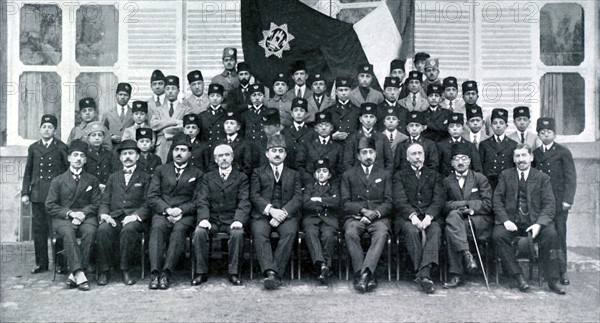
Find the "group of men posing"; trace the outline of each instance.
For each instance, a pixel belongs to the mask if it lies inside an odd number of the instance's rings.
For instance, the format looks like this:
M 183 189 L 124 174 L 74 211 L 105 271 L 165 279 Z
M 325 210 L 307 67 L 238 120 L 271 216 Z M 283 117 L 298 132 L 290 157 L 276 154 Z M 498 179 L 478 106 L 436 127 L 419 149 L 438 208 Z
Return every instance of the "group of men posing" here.
M 468 80 L 462 84 L 463 100 L 458 99 L 458 85 L 455 77 L 437 80 L 439 62 L 424 53 L 415 54 L 414 67 L 405 80 L 404 61 L 393 60 L 382 93 L 372 88 L 373 66 L 363 63 L 357 70 L 358 87 L 352 89 L 352 79 L 340 76 L 335 79 L 335 98 L 327 95 L 328 82 L 319 74 L 309 75 L 303 62 L 295 62 L 290 70 L 295 87 L 288 89 L 286 72 L 278 74 L 272 86 L 273 97 L 266 99 L 265 87 L 252 79 L 249 65 L 237 62 L 235 49 L 225 48 L 223 58 L 225 71 L 214 78 L 205 96 L 202 72 L 193 70 L 187 77 L 193 94 L 179 103 L 179 78 L 154 71 L 151 77 L 152 99 L 128 103 L 132 86 L 120 82 L 116 91 L 117 106 L 98 118 L 94 98 L 85 98 L 78 102 L 82 123 L 72 129 L 67 145 L 53 136 L 59 120 L 53 115 L 43 115 L 40 127 L 41 139 L 29 147 L 21 200 L 32 205 L 36 266 L 32 273 L 48 270 L 47 237 L 51 229 L 62 239 L 66 257 L 69 287 L 89 290 L 90 253 L 94 248 L 98 285 L 106 285 L 117 254 L 125 285 L 136 283 L 129 269 L 143 237 L 147 233 L 151 275 L 149 289 L 168 289 L 176 264 L 185 250 L 185 240 L 193 231 L 195 270 L 192 286 L 208 281 L 208 252 L 210 237 L 220 232 L 229 234 L 228 279 L 234 285 L 241 285 L 240 266 L 245 235 L 251 234 L 266 289 L 278 288 L 289 262 L 297 232 L 302 229 L 319 282 L 326 284 L 331 275 L 338 232 L 343 235 L 352 264 L 355 290 L 364 293 L 377 287 L 376 267 L 388 236 L 399 236 L 411 260 L 418 284 L 427 293 L 435 292 L 431 272 L 439 263 L 441 237 L 446 237 L 450 279 L 443 286 L 451 289 L 464 283 L 464 275 L 479 268 L 469 248 L 469 241 L 492 239 L 506 273 L 513 276 L 522 292 L 530 289 L 514 256 L 514 238 L 529 234 L 540 246 L 541 269 L 551 291 L 564 295 L 563 286 L 569 283 L 566 271 L 566 218 L 575 194 L 575 169 L 569 149 L 554 142 L 556 127 L 553 118 L 538 118 L 535 136 L 528 132 L 531 111 L 525 106 L 512 110 L 517 132 L 506 136 L 509 112 L 504 109 L 494 109 L 487 121 L 477 103 L 477 82 Z M 368 250 L 364 251 L 360 241 L 366 233 L 370 239 Z M 276 248 L 272 249 L 271 232 L 279 233 Z

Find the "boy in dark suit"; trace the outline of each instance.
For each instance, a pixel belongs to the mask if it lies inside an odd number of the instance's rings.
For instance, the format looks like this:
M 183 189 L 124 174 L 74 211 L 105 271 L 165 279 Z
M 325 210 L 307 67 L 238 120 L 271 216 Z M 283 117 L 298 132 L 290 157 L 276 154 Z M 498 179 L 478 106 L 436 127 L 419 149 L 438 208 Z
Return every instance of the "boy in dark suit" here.
M 176 136 L 173 141 L 173 162 L 159 166 L 155 171 L 148 190 L 147 199 L 153 213 L 149 242 L 149 252 L 151 276 L 149 289 L 168 289 L 170 285 L 170 277 L 179 258 L 185 250 L 185 240 L 196 224 L 196 203 L 194 199 L 200 188 L 200 183 L 204 173 L 199 169 L 190 165 L 189 161 L 191 154 L 192 145 L 189 139 L 182 136 Z M 168 241 L 168 248 L 164 247 Z M 166 259 L 162 258 L 166 252 Z
M 322 74 L 318 73 L 309 76 L 308 83 L 313 91 L 313 95 L 307 99 L 307 107 L 308 111 L 305 117 L 305 121 L 309 124 L 313 124 L 315 120 L 315 114 L 324 110 L 335 103 L 335 100 L 330 97 L 326 92 L 328 88 L 327 85 L 327 81 Z
M 344 230 L 346 243 L 351 260 L 354 274 L 354 288 L 361 294 L 377 288 L 377 281 L 374 276 L 378 262 L 390 233 L 391 223 L 389 216 L 392 209 L 392 186 L 390 173 L 380 166 L 375 165 L 376 157 L 376 144 L 373 138 L 361 137 L 356 150 L 356 158 L 360 161 L 357 165 L 343 174 L 340 188 L 342 212 L 345 216 Z M 361 242 L 362 236 L 368 232 L 371 237 L 371 243 L 365 257 Z
M 449 118 L 452 113 L 451 111 L 440 107 L 440 103 L 442 100 L 442 89 L 441 85 L 435 84 L 431 84 L 427 87 L 427 91 L 429 106 L 429 108 L 422 113 L 426 123 L 426 127 L 422 135 L 436 143 L 447 138 L 448 138 L 448 122 Z
M 408 147 L 406 157 L 410 165 L 395 174 L 393 183 L 394 205 L 398 211 L 395 222 L 395 230 L 397 235 L 402 235 L 409 255 L 413 263 L 414 269 L 417 273 L 417 281 L 425 293 L 433 293 L 434 289 L 430 274 L 433 267 L 439 265 L 439 253 L 441 233 L 441 227 L 438 221 L 444 206 L 444 190 L 441 176 L 435 171 L 424 167 L 425 152 L 421 144 L 415 143 Z
M 357 74 L 358 86 L 351 91 L 349 95 L 350 100 L 355 106 L 360 106 L 364 103 L 373 103 L 378 106 L 384 99 L 384 98 L 381 92 L 372 88 L 371 86 L 374 76 L 373 65 L 367 63 L 365 64 L 360 64 L 357 68 Z
M 536 134 L 528 130 L 531 122 L 531 118 L 530 109 L 525 106 L 518 106 L 513 109 L 513 119 L 515 126 L 517 130 L 507 135 L 511 139 L 512 139 L 518 143 L 527 143 L 534 150 L 542 145 L 541 141 Z
M 230 146 L 233 150 L 233 168 L 238 171 L 241 171 L 249 177 L 252 172 L 252 153 L 253 155 L 251 144 L 244 137 L 239 134 L 242 125 L 241 116 L 237 112 L 227 111 L 223 126 L 225 134 L 218 143 L 221 145 L 225 144 Z M 218 163 L 208 163 L 208 170 L 213 171 L 218 170 Z
M 154 133 L 151 128 L 140 128 L 136 130 L 136 139 L 138 147 L 140 150 L 140 157 L 137 164 L 140 169 L 144 171 L 150 175 L 153 175 L 155 169 L 162 164 L 160 157 L 152 153 L 153 147 L 153 143 Z
M 183 119 L 183 126 L 184 124 L 183 134 L 176 135 L 176 137 L 183 137 L 190 141 L 192 145 L 191 155 L 188 161 L 190 165 L 195 167 L 204 172 L 207 170 L 210 158 L 210 151 L 209 144 L 205 141 L 198 140 L 201 126 L 201 120 L 196 114 L 186 114 Z M 171 162 L 173 159 L 173 146 L 171 148 L 167 162 Z
M 239 275 L 240 264 L 244 243 L 244 227 L 248 221 L 251 207 L 249 199 L 249 181 L 244 173 L 233 169 L 232 165 L 234 157 L 232 148 L 227 145 L 220 145 L 214 148 L 214 160 L 219 169 L 207 173 L 202 179 L 200 189 L 197 198 L 197 224 L 194 234 L 193 242 L 194 246 L 196 265 L 192 286 L 196 286 L 208 281 L 208 256 L 210 236 L 220 232 L 229 234 L 228 247 L 228 264 L 229 282 L 235 286 L 243 285 Z
M 58 123 L 57 117 L 47 114 L 42 116 L 40 126 L 41 139 L 29 146 L 26 164 L 23 179 L 21 194 L 21 202 L 26 205 L 31 203 L 32 219 L 32 232 L 34 244 L 36 267 L 32 270 L 32 274 L 40 273 L 48 270 L 48 238 L 52 225 L 52 219 L 47 212 L 44 204 L 48 193 L 48 189 L 53 178 L 64 172 L 68 167 L 67 153 L 68 147 L 61 141 L 54 137 Z
M 84 271 L 88 268 L 89 264 L 90 251 L 98 225 L 97 213 L 101 197 L 98 178 L 84 171 L 83 167 L 86 162 L 86 154 L 89 150 L 88 144 L 80 140 L 74 140 L 69 147 L 68 153 L 69 169 L 51 181 L 45 204 L 48 213 L 52 218 L 53 229 L 63 241 L 64 249 L 70 274 L 67 280 L 67 287 L 87 291 L 90 287 Z M 81 239 L 81 245 L 77 241 L 78 235 Z
M 382 133 L 389 141 L 393 159 L 397 147 L 400 143 L 406 141 L 409 137 L 398 130 L 400 122 L 402 117 L 400 115 L 402 107 L 398 107 L 401 109 L 390 107 L 384 111 L 380 111 L 380 115 L 383 120 L 384 129 L 385 129 Z M 404 114 L 404 123 L 406 122 L 406 118 L 407 114 Z M 404 127 L 404 128 L 406 132 L 406 127 Z
M 134 281 L 129 274 L 129 267 L 133 256 L 139 249 L 146 220 L 150 217 L 151 211 L 146 199 L 147 190 L 150 184 L 151 176 L 136 165 L 140 155 L 140 150 L 134 140 L 125 140 L 120 143 L 116 149 L 123 168 L 110 175 L 99 207 L 99 226 L 96 234 L 97 244 L 97 265 L 99 274 L 98 285 L 106 285 L 108 281 L 108 274 L 115 256 L 119 258 L 120 268 L 123 273 L 123 282 L 127 285 L 133 285 Z
M 136 140 L 136 130 L 140 128 L 150 128 L 148 120 L 148 103 L 144 101 L 134 101 L 131 108 L 132 112 L 132 117 L 134 121 L 134 124 L 123 131 L 122 141 L 127 140 Z
M 493 190 L 498 182 L 498 177 L 503 170 L 513 167 L 513 160 L 512 155 L 517 143 L 505 135 L 505 132 L 508 127 L 507 121 L 508 119 L 508 110 L 498 108 L 493 110 L 491 114 L 492 128 L 494 135 L 481 143 L 479 148 L 483 169 L 483 173 L 488 179 Z
M 223 128 L 223 124 L 226 112 L 222 106 L 224 89 L 223 85 L 217 84 L 211 84 L 208 89 L 209 105 L 206 110 L 198 115 L 201 121 L 199 127 L 201 127 L 200 133 L 201 140 L 207 143 L 209 148 L 213 148 L 224 134 Z
M 555 120 L 551 118 L 540 118 L 537 122 L 536 130 L 542 143 L 540 147 L 534 150 L 534 158 L 532 166 L 541 171 L 549 176 L 551 181 L 556 204 L 556 210 L 554 221 L 562 254 L 560 268 L 560 283 L 567 286 L 570 282 L 567 273 L 567 241 L 566 243 L 568 213 L 574 201 L 574 196 L 576 191 L 577 177 L 576 171 L 572 155 L 568 148 L 555 142 L 556 127 L 555 126 Z
M 348 136 L 358 131 L 359 125 L 358 119 L 359 119 L 360 108 L 350 102 L 349 97 L 351 86 L 351 81 L 346 77 L 337 77 L 335 82 L 336 92 L 336 103 L 325 110 L 331 114 L 332 120 L 334 127 L 334 132 L 332 135 L 332 139 L 343 144 Z
M 406 134 L 406 126 L 407 116 L 409 111 L 398 103 L 398 99 L 400 91 L 400 79 L 393 77 L 385 77 L 384 90 L 383 94 L 385 99 L 382 103 L 378 105 L 378 122 L 376 127 L 380 131 L 384 131 L 386 127 L 383 122 L 386 114 L 389 109 L 393 109 L 398 119 L 397 130 L 405 134 Z
M 242 122 L 244 129 L 244 137 L 251 142 L 261 139 L 264 139 L 264 135 L 262 128 L 264 124 L 263 117 L 264 112 L 267 108 L 263 105 L 264 99 L 264 90 L 262 86 L 256 86 L 252 85 L 249 90 L 250 94 L 251 105 L 249 105 L 247 110 L 241 113 Z
M 87 158 L 87 162 L 85 163 L 84 170 L 98 179 L 100 183 L 100 188 L 103 193 L 109 175 L 120 168 L 120 163 L 112 151 L 105 148 L 102 144 L 105 138 L 108 134 L 108 130 L 99 122 L 90 122 L 86 128 L 86 137 L 90 147 L 86 153 Z
M 298 212 L 302 206 L 301 177 L 299 173 L 283 165 L 286 157 L 286 146 L 285 139 L 280 135 L 270 137 L 264 152 L 268 160 L 268 164 L 255 169 L 252 175 L 250 187 L 250 199 L 253 205 L 251 228 L 257 255 L 261 270 L 265 277 L 263 284 L 266 289 L 275 289 L 281 285 L 281 278 L 287 267 L 298 230 Z M 279 235 L 279 240 L 275 251 L 272 250 L 270 237 L 272 231 L 277 231 Z
M 307 111 L 307 100 L 300 98 L 295 98 L 292 100 L 291 113 L 293 121 L 291 125 L 284 128 L 281 132 L 286 140 L 286 146 L 287 158 L 291 161 L 296 161 L 296 155 L 298 148 L 311 140 L 315 134 L 312 126 L 306 124 L 304 121 Z M 295 162 L 292 162 L 288 164 L 291 168 L 296 169 Z
M 338 218 L 340 201 L 339 186 L 335 183 L 330 181 L 332 176 L 328 159 L 319 159 L 314 162 L 314 182 L 306 187 L 303 194 L 304 208 L 305 212 L 303 220 L 303 226 L 306 238 L 306 242 L 315 268 L 319 273 L 318 280 L 323 284 L 327 284 L 328 279 L 331 275 L 332 261 L 335 250 L 336 237 L 335 235 L 339 228 Z
M 134 124 L 131 107 L 129 107 L 128 103 L 130 99 L 132 89 L 130 83 L 118 83 L 116 91 L 116 100 L 117 104 L 115 108 L 110 108 L 101 118 L 102 123 L 108 130 L 107 136 L 109 136 L 113 144 L 116 145 L 121 142 L 124 130 Z
M 78 104 L 79 106 L 79 114 L 81 121 L 79 124 L 72 128 L 66 143 L 68 146 L 74 140 L 78 139 L 86 141 L 86 133 L 88 124 L 98 120 L 98 113 L 96 103 L 94 99 L 89 97 L 87 97 L 80 100 Z M 102 146 L 108 150 L 112 150 L 113 146 L 110 136 L 105 136 L 103 140 Z
M 468 141 L 474 144 L 478 150 L 481 142 L 489 138 L 484 129 L 485 122 L 483 116 L 482 108 L 476 104 L 466 108 L 467 127 L 464 130 L 463 134 L 463 138 Z
M 470 153 L 469 152 L 469 157 L 471 160 L 470 165 L 471 169 L 477 172 L 482 172 L 482 167 L 479 153 L 475 145 L 462 138 L 463 131 L 464 117 L 462 113 L 452 113 L 448 120 L 448 128 L 449 138 L 438 142 L 437 146 L 439 154 L 440 164 L 440 173 L 443 177 L 447 177 L 452 171 L 452 164 L 451 147 L 455 144 L 464 145 Z
M 440 105 L 441 108 L 447 109 L 453 112 L 460 113 L 465 113 L 465 104 L 462 98 L 458 98 L 458 86 L 457 79 L 452 76 L 444 78 L 442 83 L 443 95 L 443 100 Z
M 407 127 L 407 131 L 409 135 L 408 139 L 396 145 L 396 150 L 394 154 L 394 169 L 399 170 L 410 166 L 406 158 L 407 154 L 406 152 L 409 145 L 413 143 L 418 143 L 424 148 L 425 154 L 424 164 L 427 168 L 438 171 L 438 154 L 437 145 L 431 140 L 420 135 L 426 127 L 421 113 L 417 112 L 412 112 L 408 114 Z

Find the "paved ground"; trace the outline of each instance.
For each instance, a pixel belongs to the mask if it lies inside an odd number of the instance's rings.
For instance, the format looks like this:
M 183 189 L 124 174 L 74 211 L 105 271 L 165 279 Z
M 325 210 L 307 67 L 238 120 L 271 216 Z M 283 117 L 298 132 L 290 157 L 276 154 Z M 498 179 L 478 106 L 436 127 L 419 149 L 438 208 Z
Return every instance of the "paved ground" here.
M 168 291 L 151 291 L 147 289 L 148 278 L 132 286 L 126 286 L 114 278 L 108 286 L 97 286 L 94 282 L 90 292 L 63 289 L 65 276 L 59 276 L 53 283 L 51 273 L 32 275 L 28 273 L 32 261 L 23 261 L 23 257 L 14 257 L 3 248 L 0 281 L 0 321 L 291 321 L 347 321 L 354 322 L 377 321 L 570 321 L 600 322 L 600 275 L 597 258 L 578 254 L 569 255 L 572 261 L 571 285 L 567 287 L 567 296 L 561 296 L 549 293 L 546 286 L 541 287 L 533 283 L 531 292 L 524 294 L 513 288 L 506 280 L 499 285 L 492 284 L 488 293 L 482 278 L 475 277 L 462 288 L 454 290 L 444 290 L 436 283 L 436 294 L 426 296 L 409 280 L 388 282 L 380 279 L 380 286 L 375 292 L 363 295 L 357 294 L 351 287 L 351 282 L 335 280 L 328 286 L 319 286 L 306 275 L 302 281 L 284 281 L 284 286 L 275 291 L 264 291 L 260 279 L 252 281 L 245 277 L 245 287 L 231 287 L 223 276 L 211 277 L 208 283 L 200 287 L 190 287 L 188 271 L 177 271 L 175 284 Z

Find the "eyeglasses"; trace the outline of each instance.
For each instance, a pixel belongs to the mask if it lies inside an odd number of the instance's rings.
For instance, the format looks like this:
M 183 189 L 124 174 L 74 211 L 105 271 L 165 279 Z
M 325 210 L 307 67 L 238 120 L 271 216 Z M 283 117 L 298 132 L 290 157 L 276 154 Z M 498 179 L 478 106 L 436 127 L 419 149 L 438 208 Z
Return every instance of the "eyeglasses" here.
M 466 161 L 470 160 L 470 157 L 468 156 L 464 156 L 464 155 L 462 156 L 456 156 L 452 159 L 455 161 Z

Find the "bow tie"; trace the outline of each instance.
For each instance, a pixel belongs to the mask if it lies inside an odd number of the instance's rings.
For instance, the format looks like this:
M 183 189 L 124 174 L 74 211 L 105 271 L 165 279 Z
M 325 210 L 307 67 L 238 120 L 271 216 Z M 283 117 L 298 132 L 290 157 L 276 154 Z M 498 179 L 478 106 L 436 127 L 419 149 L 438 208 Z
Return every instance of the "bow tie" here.
M 124 168 L 123 173 L 127 175 L 129 174 L 132 174 L 133 172 L 133 170 L 131 169 L 125 169 Z
M 458 180 L 463 179 L 465 179 L 467 176 L 466 172 L 465 174 L 463 174 L 455 173 L 456 177 Z

